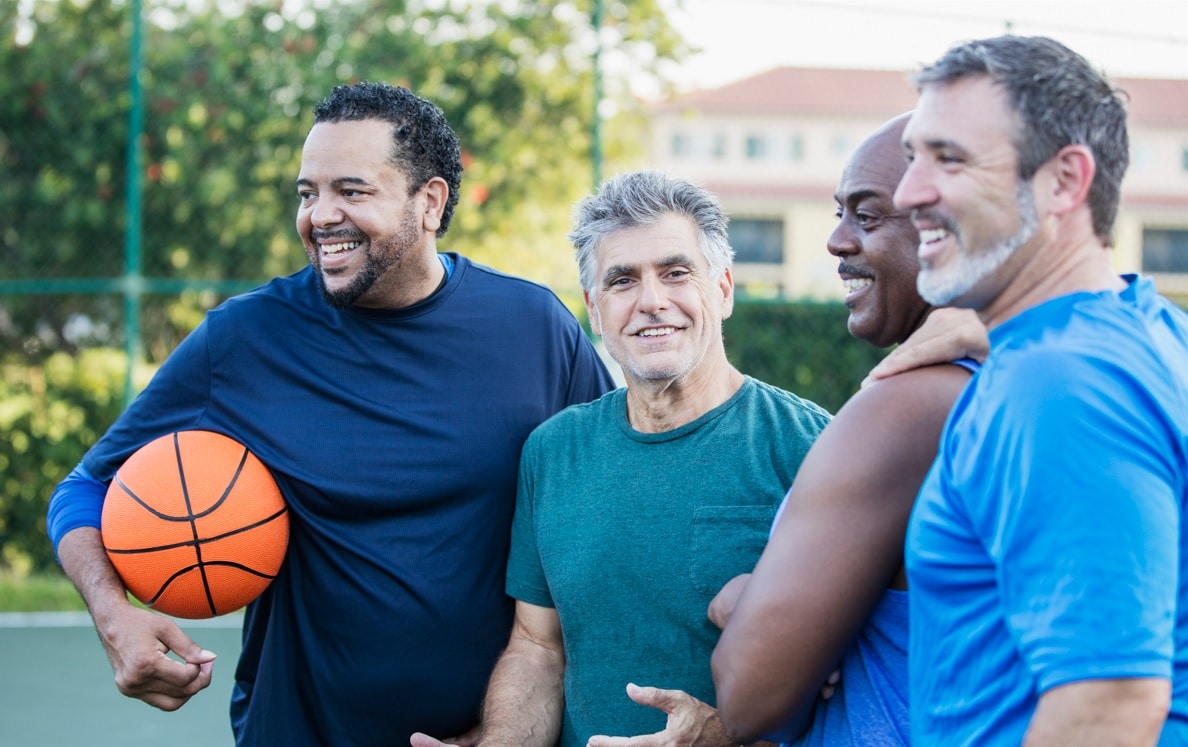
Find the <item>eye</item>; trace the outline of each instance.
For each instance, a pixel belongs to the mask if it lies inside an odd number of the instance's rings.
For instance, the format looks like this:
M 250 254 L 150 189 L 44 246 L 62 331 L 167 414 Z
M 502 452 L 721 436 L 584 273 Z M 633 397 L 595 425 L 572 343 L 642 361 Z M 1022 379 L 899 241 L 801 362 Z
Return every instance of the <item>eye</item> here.
M 667 278 L 674 280 L 681 280 L 690 274 L 688 270 L 684 268 L 672 268 L 666 275 Z
M 855 214 L 855 221 L 860 227 L 867 228 L 877 223 L 879 219 L 877 215 L 862 211 L 860 211 Z

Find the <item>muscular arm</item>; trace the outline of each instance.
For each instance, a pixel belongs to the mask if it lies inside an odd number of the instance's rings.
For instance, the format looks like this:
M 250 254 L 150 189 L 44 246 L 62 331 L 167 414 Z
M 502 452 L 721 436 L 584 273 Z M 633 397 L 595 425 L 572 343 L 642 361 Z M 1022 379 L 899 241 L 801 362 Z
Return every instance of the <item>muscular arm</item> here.
M 1137 679 L 1086 680 L 1053 688 L 1042 695 L 1024 740 L 1024 747 L 1046 747 L 1053 745 L 1149 746 L 1157 743 L 1170 706 L 1170 683 L 1164 679 L 1153 678 Z
M 782 517 L 724 631 L 712 659 L 720 716 L 733 739 L 744 743 L 788 725 L 794 715 L 800 722 L 794 728 L 805 729 L 821 687 L 884 593 L 901 572 L 903 543 L 907 521 L 920 485 L 934 457 L 945 417 L 970 375 L 956 366 L 942 365 L 917 370 L 874 383 L 852 397 L 817 440 L 799 470 Z
M 526 747 L 532 745 L 550 747 L 556 743 L 560 735 L 564 704 L 563 681 L 565 661 L 561 628 L 556 610 L 517 601 L 514 622 L 509 644 L 495 666 L 483 704 L 482 731 L 479 742 L 485 747 Z
M 91 527 L 80 527 L 65 533 L 58 545 L 58 553 L 63 569 L 85 600 L 112 666 L 117 686 L 122 693 L 166 711 L 176 710 L 211 682 L 214 654 L 201 648 L 168 619 L 132 605 L 128 600 L 124 586 L 106 555 L 99 530 Z M 184 660 L 178 661 L 166 655 L 171 650 Z

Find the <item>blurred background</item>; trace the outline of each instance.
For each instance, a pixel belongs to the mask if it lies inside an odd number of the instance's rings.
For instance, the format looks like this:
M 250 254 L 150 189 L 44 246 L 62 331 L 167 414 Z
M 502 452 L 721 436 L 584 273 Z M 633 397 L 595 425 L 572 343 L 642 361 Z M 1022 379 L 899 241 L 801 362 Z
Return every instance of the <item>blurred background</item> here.
M 566 237 L 572 205 L 603 178 L 623 170 L 654 165 L 717 191 L 730 214 L 740 301 L 726 328 L 728 354 L 741 369 L 836 410 L 882 353 L 848 338 L 835 261 L 823 248 L 834 221 L 833 189 L 845 158 L 866 134 L 916 100 L 905 75 L 960 40 L 1006 33 L 1053 35 L 1084 54 L 1128 92 L 1131 104 L 1133 165 L 1125 183 L 1115 258 L 1120 271 L 1144 271 L 1181 304 L 1188 298 L 1188 1 L 1066 2 L 814 0 L 472 0 L 6 0 L 0 4 L 0 449 L 0 581 L 53 579 L 57 567 L 43 529 L 47 496 L 181 339 L 221 300 L 307 263 L 293 226 L 300 151 L 315 105 L 335 84 L 366 79 L 402 84 L 441 106 L 464 144 L 466 172 L 454 225 L 439 247 L 548 285 L 582 318 L 576 271 Z M 12 600 L 0 585 L 0 612 L 29 606 L 78 608 L 78 598 L 48 590 L 34 603 Z

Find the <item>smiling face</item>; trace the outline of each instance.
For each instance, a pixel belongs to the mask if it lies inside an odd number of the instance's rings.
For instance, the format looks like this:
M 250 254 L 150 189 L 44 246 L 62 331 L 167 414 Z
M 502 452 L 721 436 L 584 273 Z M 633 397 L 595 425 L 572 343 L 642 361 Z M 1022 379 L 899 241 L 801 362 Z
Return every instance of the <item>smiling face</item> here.
M 391 306 L 401 284 L 400 265 L 406 255 L 431 243 L 432 231 L 424 222 L 423 189 L 409 196 L 406 176 L 386 157 L 390 149 L 391 125 L 377 119 L 314 124 L 306 140 L 297 185 L 300 203 L 295 222 L 311 263 L 317 268 L 326 301 L 340 309 L 351 305 L 382 308 Z
M 904 341 L 923 320 L 930 308 L 916 290 L 918 236 L 906 212 L 895 210 L 892 197 L 907 164 L 901 144 L 901 135 L 907 119 L 906 115 L 887 124 L 860 145 L 848 162 L 835 194 L 839 222 L 827 241 L 828 251 L 839 259 L 838 272 L 847 289 L 845 302 L 850 312 L 848 327 L 851 334 L 879 347 L 886 347 Z
M 602 336 L 609 354 L 622 368 L 629 382 L 687 382 L 707 373 L 725 360 L 721 326 L 732 310 L 733 284 L 729 270 L 714 280 L 698 242 L 695 223 L 683 215 L 668 212 L 654 224 L 618 230 L 605 236 L 596 248 L 597 267 L 593 293 L 584 295 L 593 331 Z
M 1039 226 L 1031 182 L 1020 182 L 1014 138 L 1018 125 L 1004 91 L 985 76 L 973 76 L 942 85 L 926 86 L 903 136 L 911 163 L 895 195 L 895 205 L 910 211 L 921 240 L 919 249 L 920 271 L 918 285 L 921 294 L 933 304 L 985 309 L 1000 295 L 1010 277 L 1010 269 L 1024 260 Z

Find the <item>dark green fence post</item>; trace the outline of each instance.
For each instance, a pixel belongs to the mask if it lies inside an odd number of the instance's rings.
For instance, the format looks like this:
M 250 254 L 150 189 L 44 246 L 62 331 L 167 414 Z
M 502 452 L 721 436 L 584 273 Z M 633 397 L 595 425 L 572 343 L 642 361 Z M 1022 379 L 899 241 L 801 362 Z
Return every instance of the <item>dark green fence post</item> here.
M 142 291 L 141 260 L 142 219 L 141 212 L 141 136 L 143 128 L 143 103 L 141 87 L 142 43 L 141 0 L 132 0 L 130 6 L 132 31 L 131 38 L 129 86 L 130 94 L 129 129 L 126 162 L 126 191 L 125 272 L 122 285 L 124 297 L 127 370 L 125 385 L 125 407 L 130 403 L 134 395 L 134 375 L 136 363 L 141 357 L 140 324 L 140 296 Z

